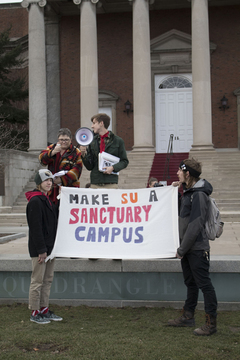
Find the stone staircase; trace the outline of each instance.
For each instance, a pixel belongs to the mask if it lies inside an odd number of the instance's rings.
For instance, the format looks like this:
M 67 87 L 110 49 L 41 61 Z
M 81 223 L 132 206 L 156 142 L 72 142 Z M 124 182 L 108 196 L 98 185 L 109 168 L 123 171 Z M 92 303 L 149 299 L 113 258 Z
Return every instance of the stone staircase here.
M 213 185 L 214 191 L 212 195 L 216 200 L 221 212 L 222 220 L 226 222 L 240 222 L 240 192 L 238 186 L 238 181 L 240 174 L 240 151 L 225 152 L 221 151 L 213 151 L 215 152 L 190 153 L 190 156 L 195 157 L 202 162 L 203 168 L 202 178 L 205 178 Z M 119 179 L 119 189 L 129 189 L 146 188 L 153 161 L 154 153 L 128 152 L 129 166 L 120 172 Z M 25 212 L 27 203 L 25 196 L 25 192 L 32 190 L 36 187 L 32 178 L 26 187 L 25 187 L 12 207 L 5 211 L 0 209 L 0 226 L 26 226 L 27 224 Z M 85 187 L 86 183 L 90 182 L 90 172 L 83 168 L 81 179 L 81 188 Z
M 184 159 L 188 158 L 189 154 L 190 153 L 175 153 L 171 154 L 163 153 L 165 154 L 156 153 L 153 161 L 151 170 L 148 178 L 153 177 L 159 180 L 160 181 L 167 181 L 167 185 L 171 185 L 173 181 L 174 181 L 178 180 L 177 173 L 179 166 L 180 162 Z
M 35 182 L 31 178 L 29 182 L 19 196 L 11 208 L 10 206 L 7 211 L 2 210 L 0 214 L 0 226 L 8 227 L 12 226 L 17 227 L 27 226 L 26 214 L 26 210 L 27 200 L 25 196 L 25 192 L 33 190 L 36 186 Z
M 119 181 L 119 188 L 124 189 L 130 189 L 143 188 L 147 186 L 148 178 L 152 164 L 153 160 L 154 154 L 153 152 L 145 153 L 136 153 L 128 152 L 129 163 L 128 167 L 120 172 Z M 15 202 L 12 207 L 8 207 L 8 209 L 0 209 L 0 226 L 8 227 L 14 226 L 19 227 L 23 226 L 27 226 L 26 214 L 26 209 L 27 201 L 25 195 L 26 192 L 35 189 L 35 183 L 32 178 L 27 185 L 23 190 Z M 84 188 L 87 183 L 90 182 L 90 172 L 83 167 L 83 169 L 80 180 L 81 182 L 81 188 Z
M 202 169 L 203 171 L 201 177 L 207 179 L 212 185 L 214 190 L 212 196 L 216 201 L 220 210 L 223 221 L 228 222 L 240 222 L 240 191 L 238 186 L 240 173 L 240 151 L 224 151 L 204 152 L 196 154 L 190 152 L 190 156 L 196 157 L 200 161 L 202 162 Z

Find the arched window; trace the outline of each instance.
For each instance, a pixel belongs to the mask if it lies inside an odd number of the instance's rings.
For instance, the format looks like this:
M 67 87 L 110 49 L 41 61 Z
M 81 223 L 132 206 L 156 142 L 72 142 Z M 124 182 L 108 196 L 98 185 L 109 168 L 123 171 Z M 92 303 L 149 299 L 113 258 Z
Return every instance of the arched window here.
M 192 87 L 192 83 L 187 78 L 178 76 L 174 76 L 166 79 L 159 85 L 159 89 L 164 89 L 181 88 L 190 88 Z

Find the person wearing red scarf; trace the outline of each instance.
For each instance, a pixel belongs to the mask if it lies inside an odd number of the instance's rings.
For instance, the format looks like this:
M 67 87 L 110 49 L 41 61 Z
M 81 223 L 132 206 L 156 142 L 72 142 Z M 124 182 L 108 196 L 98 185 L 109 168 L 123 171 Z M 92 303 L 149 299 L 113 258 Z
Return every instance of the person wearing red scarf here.
M 126 168 L 129 162 L 127 156 L 123 139 L 114 134 L 110 131 L 108 129 L 110 122 L 110 118 L 107 114 L 99 113 L 91 118 L 92 123 L 91 127 L 95 135 L 92 141 L 88 147 L 84 146 L 80 146 L 81 153 L 82 159 L 84 165 L 91 173 L 90 177 L 91 183 L 91 188 L 118 188 L 118 177 L 117 173 L 123 169 Z M 112 166 L 105 167 L 103 172 L 99 171 L 98 164 L 98 154 L 103 152 L 103 151 L 110 154 L 120 158 L 120 161 Z

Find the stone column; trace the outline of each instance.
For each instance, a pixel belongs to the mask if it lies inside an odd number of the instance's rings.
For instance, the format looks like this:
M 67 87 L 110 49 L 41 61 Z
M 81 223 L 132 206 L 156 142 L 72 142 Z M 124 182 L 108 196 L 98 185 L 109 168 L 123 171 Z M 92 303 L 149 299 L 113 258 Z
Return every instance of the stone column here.
M 81 3 L 80 8 L 80 97 L 81 117 L 80 126 L 91 127 L 91 117 L 98 113 L 98 64 L 97 41 L 96 7 L 97 0 L 72 0 L 76 5 Z
M 133 151 L 154 151 L 152 129 L 152 118 L 151 73 L 150 46 L 149 14 L 149 7 L 148 0 L 133 0 L 133 92 L 134 126 L 134 142 Z
M 237 98 L 237 111 L 238 127 L 238 148 L 240 151 L 240 87 L 236 89 L 233 93 Z
M 47 110 L 46 87 L 46 74 L 45 41 L 44 16 L 44 7 L 46 4 L 46 0 L 22 0 L 22 6 L 29 9 L 29 133 L 30 145 L 29 152 L 39 152 L 45 148 L 47 144 Z
M 59 18 L 57 14 L 51 9 L 50 5 L 47 5 L 45 15 L 46 41 L 46 63 L 47 99 L 47 140 L 50 144 L 56 142 L 57 138 L 57 133 L 61 126 L 60 99 L 60 71 L 59 48 Z
M 211 98 L 210 60 L 209 24 L 208 21 L 208 0 L 192 0 L 192 68 L 193 90 L 193 143 L 191 151 L 206 151 L 213 150 L 212 137 L 212 121 Z

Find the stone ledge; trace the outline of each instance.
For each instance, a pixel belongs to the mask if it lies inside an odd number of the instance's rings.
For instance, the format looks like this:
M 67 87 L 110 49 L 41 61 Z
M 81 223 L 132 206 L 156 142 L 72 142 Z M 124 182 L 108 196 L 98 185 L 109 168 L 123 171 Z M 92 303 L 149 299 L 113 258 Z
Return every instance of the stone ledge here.
M 165 259 L 143 260 L 121 260 L 99 259 L 98 260 L 58 258 L 55 265 L 55 272 L 119 272 L 124 273 L 135 272 L 144 273 L 142 272 L 157 273 L 162 272 L 173 273 L 182 272 L 180 261 L 177 259 Z M 28 272 L 32 270 L 31 258 L 27 255 L 22 255 L 0 254 L 0 272 L 15 271 L 24 271 Z M 240 256 L 216 256 L 211 256 L 210 269 L 210 273 L 240 273 Z
M 26 237 L 26 233 L 11 233 L 11 234 L 4 236 L 0 237 L 0 244 L 3 244 L 8 242 L 12 240 L 15 240 L 19 238 Z
M 184 301 L 149 301 L 123 300 L 107 300 L 77 299 L 50 299 L 50 305 L 69 306 L 77 306 L 100 307 L 106 307 L 119 308 L 130 307 L 134 308 L 145 307 L 172 308 L 177 310 L 182 309 Z M 218 302 L 218 311 L 240 311 L 240 302 Z M 0 305 L 9 305 L 17 303 L 23 303 L 28 304 L 28 299 L 21 298 L 17 299 L 5 298 L 0 300 Z M 197 310 L 204 310 L 204 305 L 203 301 L 198 301 Z

